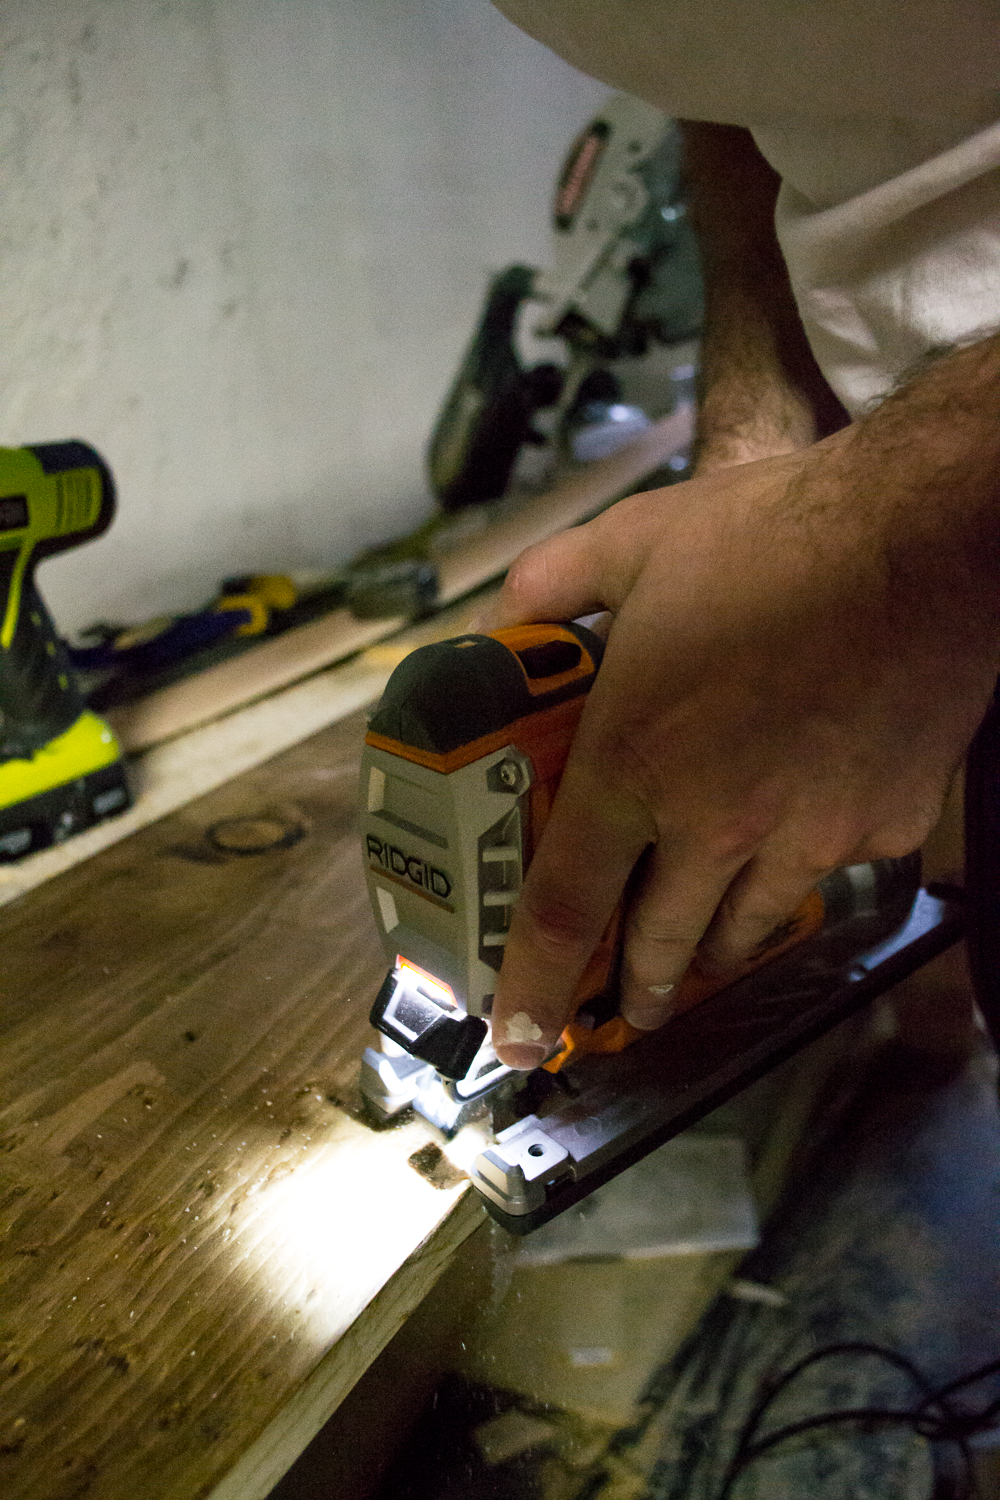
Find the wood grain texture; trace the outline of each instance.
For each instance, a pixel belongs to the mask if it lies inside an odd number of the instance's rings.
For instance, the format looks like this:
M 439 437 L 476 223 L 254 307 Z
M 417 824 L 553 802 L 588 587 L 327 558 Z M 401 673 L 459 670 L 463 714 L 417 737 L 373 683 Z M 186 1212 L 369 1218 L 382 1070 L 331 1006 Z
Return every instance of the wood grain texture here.
M 0 906 L 5 904 L 144 827 L 380 696 L 392 666 L 385 661 L 368 662 L 365 652 L 358 658 L 345 662 L 154 747 L 129 759 L 129 778 L 135 800 L 130 810 L 14 863 L 0 865 Z
M 379 695 L 392 666 L 415 645 L 467 630 L 484 601 L 468 596 L 502 573 L 525 547 L 577 522 L 638 481 L 690 438 L 691 409 L 681 407 L 624 450 L 565 479 L 546 493 L 501 506 L 440 560 L 442 609 L 429 620 L 404 628 L 403 620 L 357 621 L 345 609 L 256 646 L 254 650 L 107 714 L 130 758 L 135 805 L 126 813 L 11 865 L 0 865 L 0 906 L 241 772 Z
M 0 1062 L 0 1493 L 8 1500 L 191 1500 L 217 1491 L 221 1500 L 262 1497 L 430 1285 L 449 1252 L 483 1216 L 461 1183 L 436 1189 L 407 1163 L 431 1132 L 417 1123 L 377 1132 L 356 1117 L 358 1060 L 368 1036 L 367 1010 L 384 965 L 367 904 L 354 827 L 356 780 L 364 717 L 357 713 L 46 884 L 1 913 Z M 289 830 L 289 844 L 252 857 L 221 852 L 207 836 L 220 819 L 263 817 Z

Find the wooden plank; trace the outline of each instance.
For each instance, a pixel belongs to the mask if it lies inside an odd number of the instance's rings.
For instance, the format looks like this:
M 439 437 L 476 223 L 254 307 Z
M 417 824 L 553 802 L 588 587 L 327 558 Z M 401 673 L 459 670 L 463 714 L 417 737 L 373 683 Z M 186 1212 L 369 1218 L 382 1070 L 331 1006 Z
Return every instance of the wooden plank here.
M 259 645 L 256 650 L 108 714 L 131 759 L 136 805 L 127 813 L 13 865 L 0 865 L 0 907 L 217 785 L 378 696 L 393 665 L 414 645 L 467 630 L 485 602 L 466 599 L 488 579 L 500 575 L 526 546 L 576 522 L 642 476 L 689 438 L 690 412 L 681 407 L 626 450 L 567 479 L 551 491 L 500 511 L 441 560 L 442 611 L 416 627 L 398 619 L 358 622 L 344 610 Z
M 393 667 L 415 646 L 467 630 L 490 594 L 451 607 L 346 661 L 130 758 L 130 776 L 136 800 L 129 812 L 91 828 L 67 841 L 0 868 L 0 907 L 215 787 L 378 698 Z
M 482 1226 L 484 1213 L 474 1193 L 466 1193 L 433 1235 L 415 1252 L 332 1349 L 223 1480 L 211 1492 L 211 1500 L 262 1500 L 305 1448 L 428 1292 L 471 1233 Z
M 129 771 L 135 802 L 131 810 L 13 864 L 0 865 L 0 906 L 7 903 L 268 758 L 380 696 L 393 661 L 382 654 L 370 659 L 364 654 L 359 658 L 339 665 L 131 758 Z
M 453 610 L 335 669 L 311 676 L 322 663 L 394 630 L 399 622 L 333 621 L 336 647 L 308 626 L 289 650 L 265 651 L 261 675 L 201 683 L 202 696 L 168 719 L 146 718 L 135 738 L 150 745 L 194 721 L 204 727 L 140 757 L 140 801 L 133 813 L 0 873 L 4 967 L 0 983 L 0 1391 L 0 1493 L 29 1500 L 104 1497 L 263 1497 L 424 1294 L 453 1250 L 484 1217 L 461 1179 L 443 1188 L 427 1183 L 408 1163 L 431 1133 L 416 1123 L 380 1133 L 357 1118 L 356 1073 L 382 960 L 362 887 L 352 825 L 362 714 L 261 766 L 261 760 L 378 693 L 394 662 L 421 641 L 469 627 Z M 517 513 L 516 507 L 442 562 L 443 597 L 454 600 L 504 568 L 525 546 L 596 509 L 681 445 L 677 422 Z M 302 837 L 251 859 L 221 852 L 205 836 L 220 819 L 265 813 Z M 216 722 L 202 722 L 269 693 L 274 695 Z
M 0 1493 L 8 1500 L 124 1500 L 190 1500 L 215 1493 L 222 1500 L 262 1497 L 430 1285 L 450 1251 L 483 1217 L 460 1176 L 437 1188 L 408 1163 L 432 1133 L 417 1122 L 378 1132 L 358 1118 L 356 1080 L 369 1003 L 384 967 L 361 876 L 354 821 L 357 767 L 365 716 L 357 713 L 52 880 L 1 913 L 0 1070 Z M 224 853 L 211 841 L 218 824 L 234 817 L 271 821 L 288 837 L 283 845 L 250 857 Z
M 270 693 L 401 629 L 404 620 L 358 621 L 345 609 L 265 642 L 255 649 L 106 714 L 126 752 L 140 751 Z M 693 427 L 692 408 L 683 404 L 622 450 L 573 474 L 544 494 L 516 496 L 441 557 L 439 566 L 441 603 L 449 604 L 501 574 L 523 549 L 566 527 L 578 523 L 624 493 L 691 441 Z
M 401 629 L 407 623 L 403 618 L 375 621 L 358 621 L 345 608 L 263 642 L 252 650 L 104 714 L 126 752 L 133 753 L 150 747 L 262 697 L 350 655 Z
M 486 601 L 466 598 L 486 580 L 502 573 L 526 546 L 576 522 L 634 482 L 690 438 L 690 409 L 681 407 L 620 453 L 569 478 L 547 493 L 500 511 L 441 560 L 442 611 L 416 627 L 399 620 L 357 622 L 345 610 L 261 644 L 256 650 L 108 714 L 131 759 L 137 803 L 128 813 L 12 865 L 0 865 L 0 907 L 215 786 L 367 702 L 377 698 L 393 665 L 414 646 L 468 629 Z

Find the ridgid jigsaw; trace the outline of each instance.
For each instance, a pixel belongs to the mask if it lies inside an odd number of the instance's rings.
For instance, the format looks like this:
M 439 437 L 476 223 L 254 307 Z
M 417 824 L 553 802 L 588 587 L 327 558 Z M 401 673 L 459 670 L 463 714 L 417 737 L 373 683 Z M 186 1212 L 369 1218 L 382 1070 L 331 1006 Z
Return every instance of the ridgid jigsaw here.
M 919 856 L 856 865 L 831 873 L 759 950 L 740 976 L 722 987 L 692 965 L 678 990 L 672 1019 L 655 1033 L 636 1031 L 619 1014 L 617 989 L 621 912 L 616 913 L 579 984 L 576 1013 L 551 1057 L 528 1075 L 503 1066 L 491 1045 L 490 1012 L 513 907 L 552 802 L 588 690 L 599 668 L 604 643 L 576 623 L 525 626 L 423 646 L 396 667 L 368 727 L 362 766 L 362 838 L 370 898 L 390 968 L 370 1015 L 382 1046 L 365 1050 L 360 1087 L 373 1114 L 385 1122 L 411 1106 L 447 1136 L 479 1118 L 491 1137 L 469 1173 L 492 1215 L 511 1231 L 525 1233 L 572 1205 L 917 968 L 961 935 L 957 892 L 921 889 Z

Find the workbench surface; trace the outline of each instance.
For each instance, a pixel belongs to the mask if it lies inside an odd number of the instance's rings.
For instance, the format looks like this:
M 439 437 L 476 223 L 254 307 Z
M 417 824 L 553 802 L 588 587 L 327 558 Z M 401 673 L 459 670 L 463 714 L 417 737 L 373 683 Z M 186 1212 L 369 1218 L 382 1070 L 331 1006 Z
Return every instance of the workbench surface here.
M 357 768 L 365 719 L 357 713 L 63 874 L 0 912 L 0 1492 L 6 1500 L 196 1500 L 252 1500 L 264 1496 L 432 1284 L 455 1248 L 484 1217 L 466 1181 L 445 1164 L 429 1178 L 408 1162 L 432 1134 L 418 1122 L 376 1132 L 358 1114 L 357 1073 L 369 1007 L 385 968 L 367 901 L 354 824 Z M 274 840 L 262 853 L 238 851 Z
M 387 675 L 355 661 L 319 677 L 307 675 L 399 625 L 351 621 L 342 614 L 263 644 L 256 652 L 153 695 L 119 716 L 118 730 L 132 751 L 153 745 L 147 792 L 124 826 L 145 826 L 49 879 L 55 870 L 116 836 L 111 824 L 8 870 L 0 900 L 45 879 L 0 912 L 0 1489 L 3 1500 L 262 1500 L 436 1280 L 453 1251 L 486 1217 L 466 1179 L 425 1151 L 433 1133 L 417 1122 L 378 1132 L 360 1118 L 356 1076 L 384 963 L 367 900 L 355 826 L 355 793 L 365 717 L 358 712 L 251 770 L 235 774 L 374 691 Z M 524 547 L 599 510 L 691 440 L 691 408 L 682 404 L 622 451 L 568 475 L 546 494 L 515 497 L 440 559 L 441 598 L 453 602 L 500 573 Z M 407 630 L 402 649 L 469 628 L 476 601 Z M 147 827 L 145 819 L 229 775 L 234 778 Z M 278 841 L 260 854 L 238 850 L 271 835 Z

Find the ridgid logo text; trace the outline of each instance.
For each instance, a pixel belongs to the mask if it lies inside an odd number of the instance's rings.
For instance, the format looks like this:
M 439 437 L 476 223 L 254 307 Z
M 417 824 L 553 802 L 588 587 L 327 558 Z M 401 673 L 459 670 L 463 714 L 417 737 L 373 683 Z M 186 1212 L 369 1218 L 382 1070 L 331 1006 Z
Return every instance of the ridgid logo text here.
M 431 865 L 421 857 L 409 854 L 397 846 L 369 833 L 366 840 L 369 860 L 383 869 L 409 881 L 416 886 L 442 899 L 447 899 L 452 889 L 452 883 L 444 871 Z

